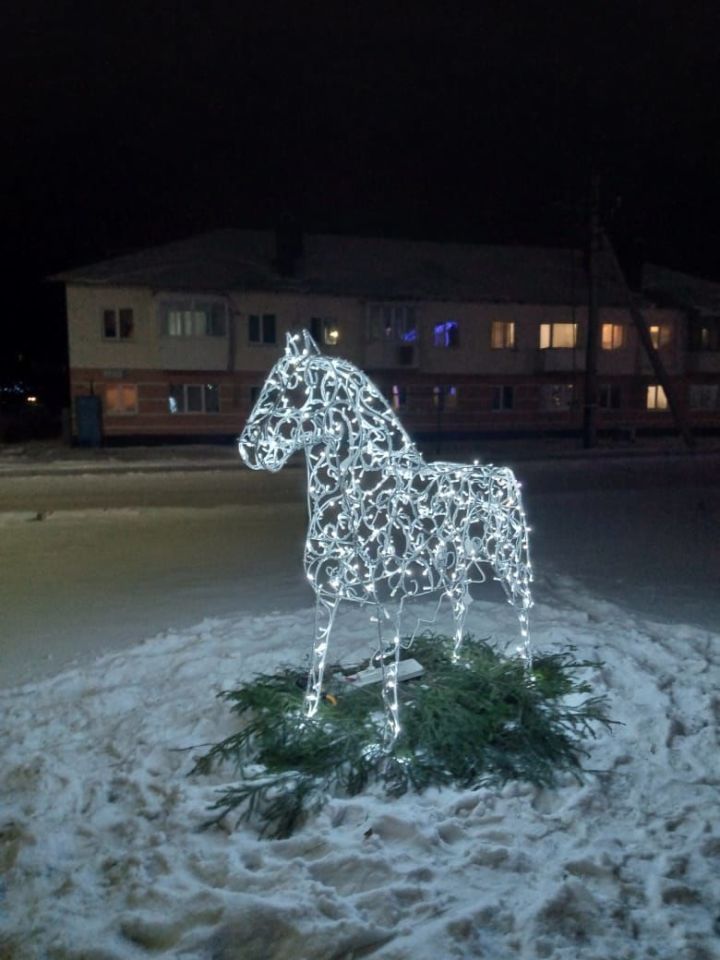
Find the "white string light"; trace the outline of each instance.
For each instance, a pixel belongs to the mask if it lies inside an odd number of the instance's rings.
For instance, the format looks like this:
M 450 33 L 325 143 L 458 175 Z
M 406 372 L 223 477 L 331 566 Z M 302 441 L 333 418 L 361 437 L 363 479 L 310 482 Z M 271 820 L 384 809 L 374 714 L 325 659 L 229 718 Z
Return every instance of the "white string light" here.
M 439 462 L 426 463 L 379 391 L 358 368 L 344 360 L 322 356 L 308 332 L 288 335 L 284 356 L 273 366 L 239 440 L 239 453 L 250 468 L 278 471 L 296 451 L 304 451 L 307 459 L 309 526 L 305 549 L 305 571 L 317 598 L 313 653 L 305 703 L 306 716 L 314 716 L 320 703 L 325 662 L 335 613 L 340 600 L 376 605 L 379 640 L 378 658 L 383 670 L 383 695 L 391 740 L 400 732 L 397 681 L 403 606 L 405 600 L 434 593 L 450 601 L 455 622 L 454 657 L 459 656 L 472 584 L 485 581 L 484 564 L 490 567 L 518 614 L 522 641 L 518 649 L 529 672 L 532 666 L 528 614 L 532 602 L 528 531 L 518 483 L 509 468 Z M 394 632 L 391 644 L 384 644 L 382 626 L 391 603 L 395 607 Z

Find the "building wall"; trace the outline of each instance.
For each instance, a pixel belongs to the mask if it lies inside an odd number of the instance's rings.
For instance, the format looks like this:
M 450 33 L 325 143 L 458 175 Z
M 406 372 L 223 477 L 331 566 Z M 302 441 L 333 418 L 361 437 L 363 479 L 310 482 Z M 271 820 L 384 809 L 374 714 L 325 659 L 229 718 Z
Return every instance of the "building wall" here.
M 227 305 L 227 322 L 220 336 L 169 336 L 161 323 L 162 304 L 181 294 L 137 289 L 69 286 L 67 297 L 72 396 L 94 393 L 102 398 L 105 436 L 194 436 L 234 435 L 240 431 L 270 367 L 281 354 L 287 331 L 310 327 L 314 318 L 330 321 L 339 330 L 339 342 L 320 344 L 324 353 L 347 358 L 368 372 L 396 407 L 407 428 L 421 434 L 576 430 L 581 426 L 587 309 L 565 305 L 498 304 L 445 301 L 407 303 L 416 320 L 416 335 L 408 341 L 369 335 L 372 303 L 358 298 L 266 292 L 236 292 L 216 299 Z M 655 376 L 626 310 L 605 307 L 600 322 L 615 325 L 617 348 L 598 352 L 598 383 L 613 405 L 598 411 L 599 428 L 669 428 L 673 422 L 666 408 L 647 409 L 648 387 L 653 388 Z M 648 325 L 658 328 L 661 358 L 677 385 L 680 402 L 687 407 L 689 383 L 720 383 L 720 354 L 688 354 L 685 349 L 685 317 L 678 311 L 652 308 L 644 311 Z M 541 325 L 578 324 L 577 346 L 540 349 Z M 110 339 L 104 335 L 104 310 L 133 310 L 132 337 Z M 251 317 L 274 317 L 275 343 L 251 342 Z M 493 323 L 513 324 L 513 341 L 505 347 L 492 346 Z M 720 426 L 720 409 L 690 412 L 702 426 Z M 450 324 L 456 324 L 452 342 L 445 343 L 441 332 Z M 203 412 L 191 410 L 191 398 L 208 406 Z M 181 400 L 171 413 L 170 397 Z

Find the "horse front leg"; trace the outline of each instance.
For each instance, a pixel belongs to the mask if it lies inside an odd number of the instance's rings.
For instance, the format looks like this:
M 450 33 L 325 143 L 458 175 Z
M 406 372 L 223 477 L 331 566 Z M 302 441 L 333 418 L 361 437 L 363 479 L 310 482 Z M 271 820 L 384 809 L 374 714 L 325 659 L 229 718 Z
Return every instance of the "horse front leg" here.
M 338 598 L 328 599 L 318 594 L 316 604 L 314 637 L 311 668 L 309 673 L 305 699 L 305 715 L 310 718 L 314 716 L 318 709 L 322 694 L 322 686 L 329 640 L 339 600 Z
M 382 689 L 386 718 L 386 745 L 389 749 L 394 744 L 401 730 L 399 711 L 398 689 L 399 683 L 398 678 L 401 646 L 403 607 L 403 600 L 401 599 L 397 608 L 394 619 L 394 631 L 392 643 L 383 648 L 382 667 L 383 674 L 382 681 Z

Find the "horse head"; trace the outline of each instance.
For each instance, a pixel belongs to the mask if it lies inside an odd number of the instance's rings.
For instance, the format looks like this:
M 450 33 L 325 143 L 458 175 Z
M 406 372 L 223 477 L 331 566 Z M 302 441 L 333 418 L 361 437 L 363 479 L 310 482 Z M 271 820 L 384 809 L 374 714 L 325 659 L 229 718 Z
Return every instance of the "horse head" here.
M 315 440 L 321 431 L 324 411 L 313 394 L 311 366 L 320 356 L 319 348 L 306 330 L 295 334 L 287 333 L 285 352 L 271 370 L 238 441 L 240 456 L 251 469 L 264 469 L 275 472 L 282 468 L 292 454 Z

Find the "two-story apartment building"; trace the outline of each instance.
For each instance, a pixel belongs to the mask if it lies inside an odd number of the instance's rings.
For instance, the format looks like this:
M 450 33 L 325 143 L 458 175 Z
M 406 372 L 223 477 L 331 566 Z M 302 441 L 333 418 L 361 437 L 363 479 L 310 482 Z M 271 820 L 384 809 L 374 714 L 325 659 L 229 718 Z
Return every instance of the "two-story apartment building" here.
M 71 390 L 76 406 L 95 396 L 105 438 L 200 439 L 238 434 L 268 370 L 283 348 L 286 331 L 310 328 L 323 351 L 350 359 L 377 381 L 411 433 L 462 437 L 485 434 L 578 430 L 581 424 L 588 312 L 587 278 L 582 252 L 569 249 L 479 246 L 322 235 L 279 237 L 272 231 L 224 230 L 71 270 L 54 277 L 66 284 Z M 647 268 L 643 309 L 645 323 L 690 422 L 700 428 L 720 429 L 720 285 L 656 268 Z M 668 404 L 627 309 L 626 291 L 611 258 L 604 258 L 598 272 L 599 322 L 598 380 L 599 428 L 671 429 Z

